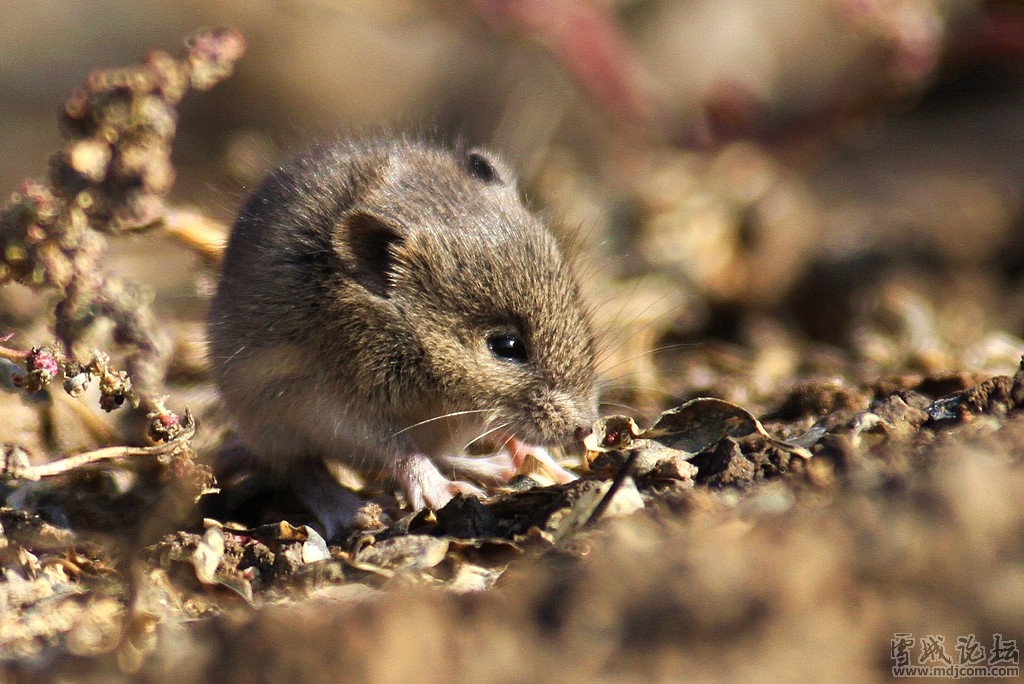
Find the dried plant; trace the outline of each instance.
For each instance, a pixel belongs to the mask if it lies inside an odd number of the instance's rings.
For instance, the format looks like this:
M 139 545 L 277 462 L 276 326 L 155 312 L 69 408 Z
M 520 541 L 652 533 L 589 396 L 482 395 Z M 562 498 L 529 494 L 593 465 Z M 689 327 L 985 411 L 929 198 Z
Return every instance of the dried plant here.
M 162 50 L 153 50 L 136 66 L 91 71 L 85 83 L 72 91 L 59 114 L 64 145 L 51 159 L 48 181 L 25 180 L 0 214 L 0 283 L 14 281 L 38 288 L 49 288 L 59 293 L 54 312 L 55 345 L 25 352 L 4 348 L 0 356 L 25 365 L 24 387 L 36 391 L 57 377 L 63 377 L 65 389 L 72 395 L 80 393 L 93 376 L 101 382 L 101 407 L 108 412 L 128 401 L 150 413 L 150 436 L 156 439 L 173 438 L 174 431 L 163 430 L 156 424 L 177 425 L 178 421 L 156 397 L 163 380 L 169 345 L 140 289 L 105 272 L 102 263 L 108 238 L 159 226 L 166 218 L 165 198 L 176 176 L 170 159 L 177 123 L 176 107 L 189 89 L 206 90 L 228 76 L 246 47 L 242 34 L 233 30 L 200 30 L 185 41 L 185 53 L 177 59 Z M 87 334 L 102 318 L 112 322 L 112 341 L 125 351 L 126 372 L 112 369 L 106 353 L 82 350 Z

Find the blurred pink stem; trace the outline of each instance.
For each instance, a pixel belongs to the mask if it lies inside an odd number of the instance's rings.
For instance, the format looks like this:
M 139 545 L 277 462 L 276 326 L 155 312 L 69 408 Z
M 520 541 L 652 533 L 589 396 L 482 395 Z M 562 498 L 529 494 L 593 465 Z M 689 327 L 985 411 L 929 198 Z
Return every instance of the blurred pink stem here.
M 624 37 L 612 11 L 602 3 L 585 0 L 467 0 L 472 9 L 493 29 L 521 34 L 536 41 L 557 59 L 585 90 L 614 117 L 623 123 L 649 127 L 655 108 L 649 85 L 652 79 Z

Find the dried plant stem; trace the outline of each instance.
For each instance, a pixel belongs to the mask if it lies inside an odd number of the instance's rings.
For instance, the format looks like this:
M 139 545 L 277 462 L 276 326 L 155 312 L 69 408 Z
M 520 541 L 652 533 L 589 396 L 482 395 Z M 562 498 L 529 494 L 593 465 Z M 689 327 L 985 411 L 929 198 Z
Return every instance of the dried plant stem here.
M 584 525 L 584 527 L 590 527 L 596 524 L 604 512 L 610 504 L 612 499 L 621 487 L 626 478 L 631 472 L 640 452 L 637 448 L 630 450 L 624 463 L 612 482 L 608 490 L 594 509 Z
M 157 456 L 168 454 L 187 445 L 189 439 L 194 435 L 195 421 L 187 410 L 182 423 L 182 431 L 178 437 L 167 442 L 147 447 L 116 446 L 103 448 L 71 456 L 41 465 L 16 468 L 7 472 L 6 477 L 13 479 L 35 480 L 62 474 L 89 465 L 105 461 L 136 457 Z
M 229 227 L 198 212 L 189 210 L 171 210 L 166 213 L 164 228 L 169 235 L 198 254 L 210 265 L 216 266 L 220 264 L 226 244 Z
M 167 213 L 165 200 L 176 176 L 171 161 L 171 148 L 177 129 L 177 106 L 189 90 L 206 90 L 230 75 L 245 49 L 245 40 L 237 30 L 201 30 L 185 40 L 185 53 L 177 59 L 162 50 L 151 50 L 139 64 L 123 68 L 94 70 L 66 99 L 59 119 L 64 145 L 51 159 L 48 181 L 25 180 L 0 212 L 0 284 L 15 280 L 31 287 L 55 289 L 61 296 L 54 312 L 55 335 L 68 361 L 74 363 L 97 320 L 113 322 L 112 341 L 126 352 L 124 364 L 138 393 L 133 402 L 149 412 L 159 409 L 155 397 L 162 386 L 171 345 L 167 335 L 153 316 L 146 292 L 103 271 L 107 239 L 159 226 Z

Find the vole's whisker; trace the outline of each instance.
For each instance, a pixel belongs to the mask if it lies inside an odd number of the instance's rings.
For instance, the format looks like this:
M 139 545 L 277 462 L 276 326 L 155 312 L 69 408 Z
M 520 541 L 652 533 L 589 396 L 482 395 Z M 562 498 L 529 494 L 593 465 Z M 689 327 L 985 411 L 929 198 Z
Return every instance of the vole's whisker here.
M 615 402 L 605 401 L 599 402 L 599 406 L 608 407 L 614 407 L 637 413 L 643 413 L 633 406 L 628 404 Z
M 605 397 L 607 393 L 614 394 L 618 392 L 639 390 L 648 393 L 654 393 L 669 399 L 681 398 L 675 393 L 671 392 L 663 387 L 668 378 L 678 378 L 683 377 L 684 373 L 676 372 L 661 374 L 652 367 L 646 367 L 638 368 L 634 367 L 612 376 L 605 374 L 601 376 L 597 382 L 597 387 L 600 395 Z
M 628 278 L 628 290 L 625 292 L 620 292 L 617 297 L 615 293 L 608 293 L 609 297 L 605 301 L 606 304 L 614 299 L 619 301 L 620 305 L 615 313 L 615 319 L 620 318 L 633 298 L 635 297 L 642 287 L 649 283 L 651 279 L 651 273 L 647 273 L 636 277 Z M 668 296 L 668 292 L 664 292 L 652 305 L 658 303 Z M 622 280 L 618 278 L 619 284 L 625 284 Z M 646 313 L 646 309 L 640 313 Z
M 663 385 L 660 378 L 650 378 L 650 372 L 643 370 L 636 370 L 638 371 L 625 372 L 617 376 L 609 378 L 602 378 L 597 387 L 604 397 L 607 392 L 612 392 L 630 390 L 655 390 Z
M 514 433 L 509 433 L 503 441 L 501 446 L 503 450 L 507 450 L 509 443 L 518 438 L 516 436 Z
M 660 397 L 664 400 L 673 401 L 681 401 L 685 398 L 685 395 L 670 391 L 667 389 L 651 384 L 639 386 L 627 381 L 634 374 L 628 374 L 619 378 L 615 381 L 607 381 L 603 383 L 600 388 L 603 393 L 613 393 L 627 391 L 640 391 L 646 394 L 651 394 Z
M 489 429 L 485 431 L 468 442 L 462 447 L 461 451 L 465 451 L 474 443 L 481 440 L 494 433 L 504 429 L 510 425 L 510 422 L 506 422 Z
M 403 433 L 426 424 L 458 416 L 483 413 L 488 413 L 492 409 L 477 409 L 473 410 L 457 411 L 439 415 L 413 424 L 405 427 L 391 434 L 389 437 L 395 437 Z
M 626 370 L 614 376 L 602 376 L 599 382 L 602 389 L 610 387 L 619 387 L 623 386 L 623 381 L 640 376 L 648 375 L 652 372 L 647 369 L 635 369 L 631 370 Z M 663 377 L 680 377 L 681 373 L 666 373 Z
M 638 336 L 648 331 L 648 327 L 634 325 L 632 331 L 619 340 L 613 346 L 600 350 L 595 362 L 599 365 L 607 359 L 612 356 Z M 668 292 L 649 304 L 640 311 L 634 316 L 633 321 L 638 321 L 647 312 L 668 297 Z M 667 316 L 686 305 L 686 302 L 681 302 L 666 310 L 662 316 L 663 317 Z
M 611 366 L 603 370 L 607 372 L 619 367 L 648 356 L 669 351 L 680 349 L 697 348 L 705 345 L 700 342 L 686 342 L 667 345 L 644 351 L 622 360 Z
M 631 298 L 635 296 L 643 282 L 644 278 L 635 278 L 628 295 L 615 297 L 619 302 L 617 309 L 611 317 L 605 316 L 601 316 L 606 320 L 612 320 L 617 321 L 621 319 L 629 303 Z M 602 354 L 596 360 L 602 359 L 607 350 L 602 350 Z M 633 320 L 638 320 L 635 316 Z
M 609 402 L 600 402 L 601 406 L 615 407 L 634 418 L 638 418 L 645 424 L 650 424 L 653 419 L 650 412 L 641 410 L 628 404 Z

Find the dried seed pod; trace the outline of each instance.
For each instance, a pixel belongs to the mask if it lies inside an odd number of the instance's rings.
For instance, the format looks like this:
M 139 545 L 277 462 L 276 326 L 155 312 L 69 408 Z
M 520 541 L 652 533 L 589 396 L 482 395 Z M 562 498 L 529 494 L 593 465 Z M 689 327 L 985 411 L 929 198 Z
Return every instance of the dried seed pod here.
M 27 373 L 17 381 L 27 392 L 36 392 L 48 385 L 60 372 L 60 365 L 51 350 L 46 347 L 34 347 L 29 353 L 25 362 Z
M 166 396 L 154 401 L 154 409 L 147 414 L 148 424 L 147 435 L 153 442 L 167 442 L 173 440 L 182 433 L 183 429 L 181 418 L 176 414 L 165 407 Z
M 64 366 L 63 372 L 64 376 L 63 388 L 71 397 L 78 397 L 87 389 L 91 379 L 90 375 L 86 368 L 80 364 L 73 362 L 67 362 Z

